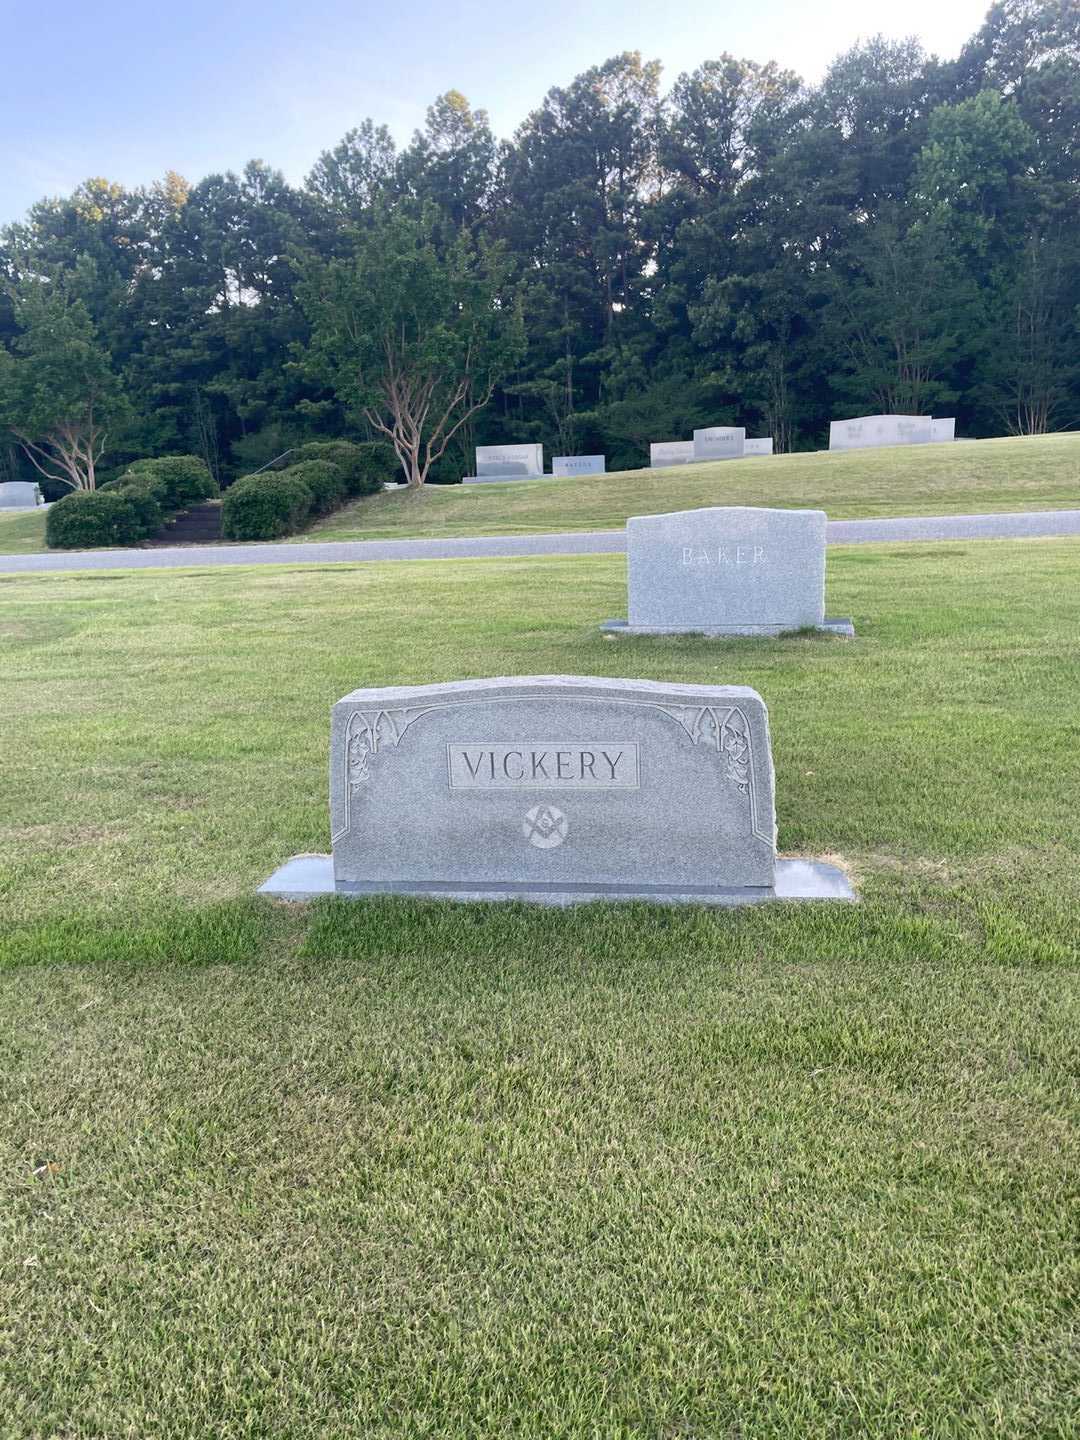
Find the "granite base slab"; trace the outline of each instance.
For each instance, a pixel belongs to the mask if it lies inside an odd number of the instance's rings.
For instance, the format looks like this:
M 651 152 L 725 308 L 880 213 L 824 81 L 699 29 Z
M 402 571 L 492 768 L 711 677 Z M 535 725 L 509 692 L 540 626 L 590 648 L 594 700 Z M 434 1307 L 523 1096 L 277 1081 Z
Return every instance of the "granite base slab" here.
M 736 636 L 777 636 L 799 632 L 791 625 L 741 625 L 709 627 L 699 625 L 677 626 L 632 626 L 627 621 L 613 619 L 603 623 L 600 627 L 603 633 L 624 636 L 667 635 L 696 635 L 712 638 Z M 809 627 L 820 632 L 854 637 L 855 632 L 852 620 L 845 618 L 824 619 L 821 624 Z
M 303 902 L 334 894 L 352 898 L 377 895 L 406 895 L 462 901 L 496 901 L 513 900 L 552 906 L 564 906 L 592 901 L 647 901 L 663 904 L 698 904 L 731 906 L 778 901 L 834 900 L 852 902 L 858 899 L 848 878 L 840 867 L 824 862 L 795 859 L 777 859 L 772 887 L 743 887 L 685 892 L 664 887 L 625 887 L 500 885 L 483 888 L 465 888 L 451 881 L 401 884 L 335 885 L 331 854 L 302 854 L 284 862 L 259 889 L 258 893 L 285 900 Z

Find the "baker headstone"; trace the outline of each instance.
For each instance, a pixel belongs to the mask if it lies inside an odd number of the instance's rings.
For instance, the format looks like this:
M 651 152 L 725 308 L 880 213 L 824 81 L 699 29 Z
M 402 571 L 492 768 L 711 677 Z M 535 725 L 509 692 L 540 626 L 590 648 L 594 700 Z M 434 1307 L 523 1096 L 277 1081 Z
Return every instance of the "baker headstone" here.
M 388 892 L 470 899 L 521 899 L 558 903 L 595 898 L 636 898 L 733 903 L 779 898 L 854 898 L 845 877 L 836 866 L 776 860 L 774 782 L 767 711 L 760 695 L 746 687 L 543 675 L 356 690 L 332 707 L 330 793 L 332 856 L 300 856 L 284 865 L 261 890 L 296 900 L 324 893 L 358 896 Z
M 35 482 L 15 481 L 0 483 L 0 508 L 7 509 L 15 509 L 34 508 L 38 505 L 39 488 Z
M 743 452 L 744 457 L 759 456 L 771 456 L 773 452 L 773 440 L 771 436 L 766 438 L 750 439 L 745 439 Z
M 708 427 L 693 430 L 693 447 L 695 460 L 704 461 L 742 458 L 746 436 L 745 427 Z
M 569 456 L 553 457 L 552 464 L 552 475 L 558 477 L 562 477 L 586 474 L 600 474 L 605 473 L 606 463 L 604 455 L 588 455 L 586 456 Z
M 824 618 L 826 521 L 825 511 L 737 507 L 713 507 L 627 519 L 628 621 L 609 621 L 601 628 L 612 634 L 772 635 L 808 628 L 853 635 L 852 621 Z
M 655 442 L 650 444 L 650 468 L 661 468 L 694 462 L 694 441 L 674 441 L 672 442 Z
M 537 478 L 543 476 L 543 449 L 541 444 L 526 444 L 511 446 L 476 447 L 476 475 L 463 478 L 463 483 L 497 482 L 518 479 Z

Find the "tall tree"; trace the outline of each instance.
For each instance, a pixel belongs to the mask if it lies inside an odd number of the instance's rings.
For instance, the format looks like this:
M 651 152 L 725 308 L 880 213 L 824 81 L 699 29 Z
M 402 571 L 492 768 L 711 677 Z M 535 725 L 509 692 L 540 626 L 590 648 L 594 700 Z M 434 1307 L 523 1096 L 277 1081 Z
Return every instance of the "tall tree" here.
M 0 350 L 0 421 L 9 429 L 36 470 L 47 480 L 78 490 L 95 490 L 97 468 L 112 433 L 127 418 L 128 408 L 106 352 L 96 336 L 86 305 L 76 291 L 79 280 L 88 291 L 94 286 L 93 264 L 84 262 L 73 277 L 62 275 L 24 281 L 15 293 L 15 318 L 20 330 L 11 351 Z
M 453 438 L 489 401 L 495 386 L 519 356 L 525 343 L 520 314 L 506 293 L 507 264 L 501 252 L 460 232 L 440 251 L 432 237 L 439 229 L 439 218 L 429 210 L 416 219 L 396 212 L 379 216 L 370 227 L 355 232 L 353 254 L 346 260 L 301 262 L 300 299 L 313 329 L 307 367 L 331 384 L 349 413 L 390 439 L 409 486 L 421 487 Z

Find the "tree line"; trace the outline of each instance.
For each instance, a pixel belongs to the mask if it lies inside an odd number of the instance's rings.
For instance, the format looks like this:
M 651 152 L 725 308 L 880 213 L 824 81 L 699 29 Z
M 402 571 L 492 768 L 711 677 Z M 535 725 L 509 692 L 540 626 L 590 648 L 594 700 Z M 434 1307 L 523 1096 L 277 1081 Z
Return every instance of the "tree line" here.
M 661 65 L 624 52 L 548 93 L 508 141 L 496 138 L 485 113 L 452 90 L 429 107 L 425 125 L 399 150 L 387 129 L 368 119 L 323 153 L 299 187 L 261 161 L 190 184 L 178 175 L 135 189 L 92 178 L 67 197 L 43 200 L 0 234 L 0 470 L 86 485 L 140 456 L 195 452 L 224 484 L 299 444 L 336 435 L 384 442 L 389 463 L 413 482 L 460 479 L 476 443 L 542 441 L 550 453 L 605 452 L 611 469 L 647 464 L 649 441 L 686 437 L 696 425 L 735 423 L 774 437 L 776 451 L 821 448 L 830 419 L 876 411 L 956 415 L 960 435 L 1034 434 L 1080 422 L 1080 9 L 1073 0 L 999 0 L 956 60 L 940 62 L 913 41 L 870 40 L 839 57 L 816 86 L 775 65 L 720 56 L 662 89 Z

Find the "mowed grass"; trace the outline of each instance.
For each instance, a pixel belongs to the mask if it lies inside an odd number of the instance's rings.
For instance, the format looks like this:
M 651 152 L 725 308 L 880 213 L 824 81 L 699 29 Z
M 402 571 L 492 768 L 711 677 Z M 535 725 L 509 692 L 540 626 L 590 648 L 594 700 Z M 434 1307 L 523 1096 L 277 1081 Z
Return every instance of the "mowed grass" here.
M 418 492 L 394 490 L 353 503 L 305 530 L 301 539 L 327 540 L 550 533 L 621 528 L 629 516 L 717 505 L 755 505 L 824 508 L 833 519 L 903 515 L 939 515 L 1080 507 L 1080 435 L 1062 434 L 876 450 L 849 454 L 821 452 L 592 476 L 473 486 L 429 486 Z M 0 515 L 0 555 L 45 551 L 44 510 L 15 517 Z
M 855 616 L 857 638 L 604 640 L 595 623 L 623 608 L 624 564 L 616 557 L 0 578 L 0 1091 L 0 1434 L 14 1436 L 564 1437 L 1075 1436 L 1078 1257 L 1080 710 L 1078 541 L 840 548 L 829 552 L 829 612 Z M 327 848 L 325 777 L 329 704 L 357 684 L 545 671 L 752 683 L 771 705 L 782 851 L 838 858 L 858 877 L 861 903 L 718 912 L 633 905 L 555 911 L 382 899 L 291 907 L 257 901 L 252 890 L 289 853 Z
M 47 512 L 43 506 L 35 509 L 17 510 L 0 510 L 0 554 L 14 554 L 35 553 L 45 551 L 45 523 Z
M 1080 435 L 1063 435 L 979 441 L 834 454 L 820 452 L 591 476 L 472 486 L 430 486 L 419 493 L 395 491 L 362 500 L 319 523 L 309 532 L 312 539 L 381 538 L 578 531 L 622 527 L 629 515 L 731 504 L 823 508 L 834 518 L 972 513 L 1077 507 L 1080 503 Z

